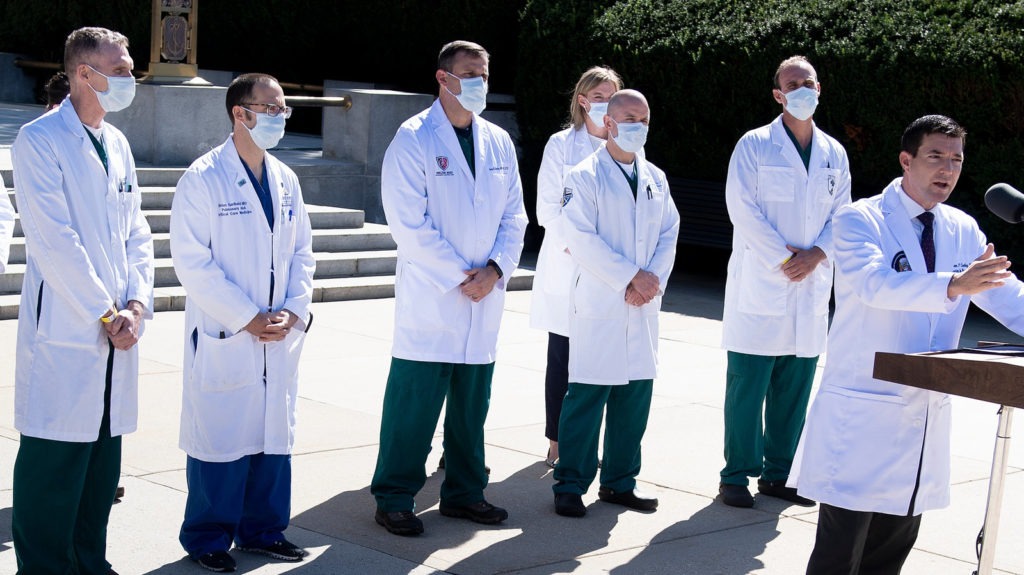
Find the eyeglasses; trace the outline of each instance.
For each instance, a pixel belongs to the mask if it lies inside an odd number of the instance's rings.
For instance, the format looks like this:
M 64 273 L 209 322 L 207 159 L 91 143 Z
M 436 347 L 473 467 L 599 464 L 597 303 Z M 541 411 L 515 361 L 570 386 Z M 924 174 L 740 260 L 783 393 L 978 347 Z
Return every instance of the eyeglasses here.
M 262 106 L 266 108 L 266 113 L 271 117 L 276 117 L 283 113 L 285 119 L 289 119 L 291 117 L 293 109 L 287 106 L 281 106 L 274 104 L 255 103 L 247 102 L 241 102 L 240 105 L 257 106 Z

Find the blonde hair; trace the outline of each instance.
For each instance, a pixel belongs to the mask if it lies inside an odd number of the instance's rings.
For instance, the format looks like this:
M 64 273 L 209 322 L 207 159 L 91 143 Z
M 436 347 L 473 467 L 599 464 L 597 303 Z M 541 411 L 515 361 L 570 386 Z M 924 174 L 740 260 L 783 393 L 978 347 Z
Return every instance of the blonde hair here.
M 584 125 L 587 112 L 578 103 L 579 96 L 584 95 L 601 84 L 607 82 L 611 83 L 617 91 L 622 89 L 622 81 L 619 75 L 611 68 L 599 66 L 594 66 L 584 72 L 576 84 L 570 103 L 570 120 L 568 125 L 577 130 Z

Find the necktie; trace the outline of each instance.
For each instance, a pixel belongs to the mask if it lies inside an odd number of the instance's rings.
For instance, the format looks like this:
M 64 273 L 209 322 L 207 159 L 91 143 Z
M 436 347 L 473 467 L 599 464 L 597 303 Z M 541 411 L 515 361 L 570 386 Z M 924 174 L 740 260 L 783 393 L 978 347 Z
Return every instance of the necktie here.
M 935 266 L 935 246 L 933 232 L 933 226 L 934 214 L 926 211 L 916 217 L 923 223 L 924 228 L 922 233 L 921 242 L 921 247 L 925 260 L 928 273 L 933 273 Z

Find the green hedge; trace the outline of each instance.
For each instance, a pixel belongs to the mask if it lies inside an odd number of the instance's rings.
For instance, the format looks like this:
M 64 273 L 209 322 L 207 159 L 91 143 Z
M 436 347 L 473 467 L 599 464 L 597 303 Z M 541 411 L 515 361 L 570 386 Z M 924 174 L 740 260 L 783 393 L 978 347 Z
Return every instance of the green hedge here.
M 519 53 L 533 56 L 529 74 L 521 66 L 517 93 L 524 136 L 541 140 L 565 120 L 566 95 L 581 71 L 593 63 L 608 63 L 623 75 L 628 86 L 642 90 L 651 101 L 652 119 L 648 156 L 674 176 L 724 181 L 731 152 L 740 135 L 773 119 L 781 110 L 770 94 L 773 73 L 781 60 L 796 53 L 806 55 L 817 68 L 822 86 L 821 104 L 815 117 L 817 124 L 844 144 L 850 156 L 856 197 L 872 195 L 900 173 L 897 159 L 901 131 L 913 119 L 932 112 L 951 116 L 968 129 L 965 170 L 950 202 L 976 216 L 999 249 L 1024 264 L 1024 249 L 1011 248 L 1019 231 L 989 215 L 982 202 L 983 192 L 1000 180 L 1024 188 L 1024 31 L 1024 2 L 925 0 L 820 0 L 790 1 L 638 0 L 608 3 L 551 0 L 528 2 L 524 9 Z M 557 17 L 569 10 L 576 15 L 563 35 L 545 33 L 531 24 L 542 17 Z

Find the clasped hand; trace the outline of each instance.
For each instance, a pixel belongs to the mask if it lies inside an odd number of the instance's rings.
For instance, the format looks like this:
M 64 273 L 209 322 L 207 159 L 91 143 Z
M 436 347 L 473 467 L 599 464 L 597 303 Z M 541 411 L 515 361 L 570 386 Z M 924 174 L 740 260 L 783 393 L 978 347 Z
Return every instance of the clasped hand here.
M 461 293 L 475 302 L 479 302 L 491 292 L 499 279 L 496 271 L 490 266 L 479 267 L 464 272 L 467 276 L 460 286 Z
M 636 274 L 627 286 L 625 295 L 625 299 L 628 304 L 639 307 L 651 302 L 658 294 L 660 290 L 660 280 L 655 274 L 641 269 Z
M 128 350 L 138 343 L 142 327 L 144 309 L 141 303 L 135 300 L 131 300 L 124 309 L 117 311 L 110 322 L 102 324 L 109 339 L 115 348 L 119 350 Z
M 243 329 L 256 337 L 261 342 L 269 342 L 282 341 L 292 329 L 304 330 L 304 323 L 294 314 L 285 308 L 276 312 L 259 312 Z

